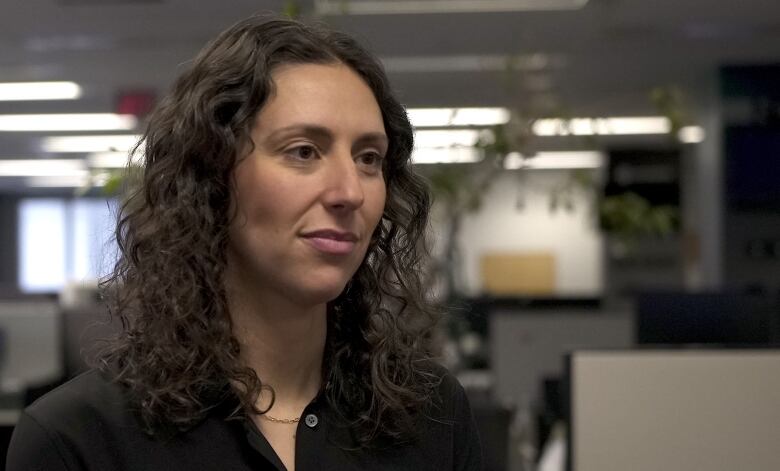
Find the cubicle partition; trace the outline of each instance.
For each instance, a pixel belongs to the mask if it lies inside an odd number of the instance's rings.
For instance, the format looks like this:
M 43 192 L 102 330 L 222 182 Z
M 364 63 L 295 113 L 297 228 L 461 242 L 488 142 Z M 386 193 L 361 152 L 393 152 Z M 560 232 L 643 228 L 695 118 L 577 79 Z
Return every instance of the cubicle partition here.
M 767 471 L 780 469 L 778 441 L 780 434 L 780 349 L 671 350 L 574 351 L 568 359 L 569 405 L 568 471 L 723 471 L 744 470 Z
M 62 355 L 61 315 L 59 305 L 56 299 L 50 300 L 24 300 L 0 301 L 0 328 L 3 332 L 4 342 L 2 346 L 2 365 L 0 365 L 0 384 L 7 389 L 23 388 L 33 384 L 38 384 L 59 379 L 63 372 Z
M 60 379 L 63 371 L 62 356 L 61 318 L 57 300 L 37 299 L 33 300 L 0 300 L 0 390 L 0 469 L 4 469 L 6 449 L 13 429 L 22 409 L 26 403 L 29 388 L 51 383 Z

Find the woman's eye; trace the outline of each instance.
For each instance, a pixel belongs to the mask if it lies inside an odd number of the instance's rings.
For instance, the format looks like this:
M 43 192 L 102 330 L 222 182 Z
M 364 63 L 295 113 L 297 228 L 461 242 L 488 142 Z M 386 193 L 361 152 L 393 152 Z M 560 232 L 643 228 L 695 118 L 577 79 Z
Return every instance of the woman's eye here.
M 383 157 L 379 153 L 372 152 L 361 154 L 358 158 L 358 162 L 363 165 L 369 167 L 376 169 L 381 168 L 383 160 Z
M 286 150 L 284 153 L 288 155 L 299 160 L 310 160 L 314 158 L 317 154 L 316 150 L 313 146 L 307 145 L 303 145 L 295 147 Z

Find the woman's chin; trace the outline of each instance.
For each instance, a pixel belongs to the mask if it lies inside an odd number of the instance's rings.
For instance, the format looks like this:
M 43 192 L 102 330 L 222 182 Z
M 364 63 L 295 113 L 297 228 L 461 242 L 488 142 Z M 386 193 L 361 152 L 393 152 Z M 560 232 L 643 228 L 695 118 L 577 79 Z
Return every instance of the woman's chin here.
M 322 284 L 315 286 L 302 287 L 293 294 L 294 297 L 293 301 L 301 302 L 310 305 L 317 305 L 329 303 L 334 300 L 343 292 L 347 282 L 342 282 L 340 283 L 336 283 Z

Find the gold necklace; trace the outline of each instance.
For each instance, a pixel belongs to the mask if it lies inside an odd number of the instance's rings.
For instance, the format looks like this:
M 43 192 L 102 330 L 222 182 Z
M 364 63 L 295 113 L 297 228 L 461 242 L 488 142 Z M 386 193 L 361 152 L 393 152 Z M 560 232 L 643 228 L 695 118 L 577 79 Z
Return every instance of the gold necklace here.
M 294 424 L 299 422 L 300 418 L 299 417 L 291 419 L 288 419 L 276 418 L 265 413 L 260 416 L 269 421 L 277 423 L 290 424 Z

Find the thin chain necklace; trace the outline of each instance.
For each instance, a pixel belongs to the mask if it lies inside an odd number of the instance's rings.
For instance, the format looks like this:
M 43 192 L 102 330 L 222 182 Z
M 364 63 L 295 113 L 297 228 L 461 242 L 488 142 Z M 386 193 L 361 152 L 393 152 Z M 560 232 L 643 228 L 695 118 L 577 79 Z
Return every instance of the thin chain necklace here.
M 291 419 L 276 418 L 265 413 L 260 416 L 267 420 L 275 423 L 292 424 L 298 423 L 301 419 L 298 417 Z

